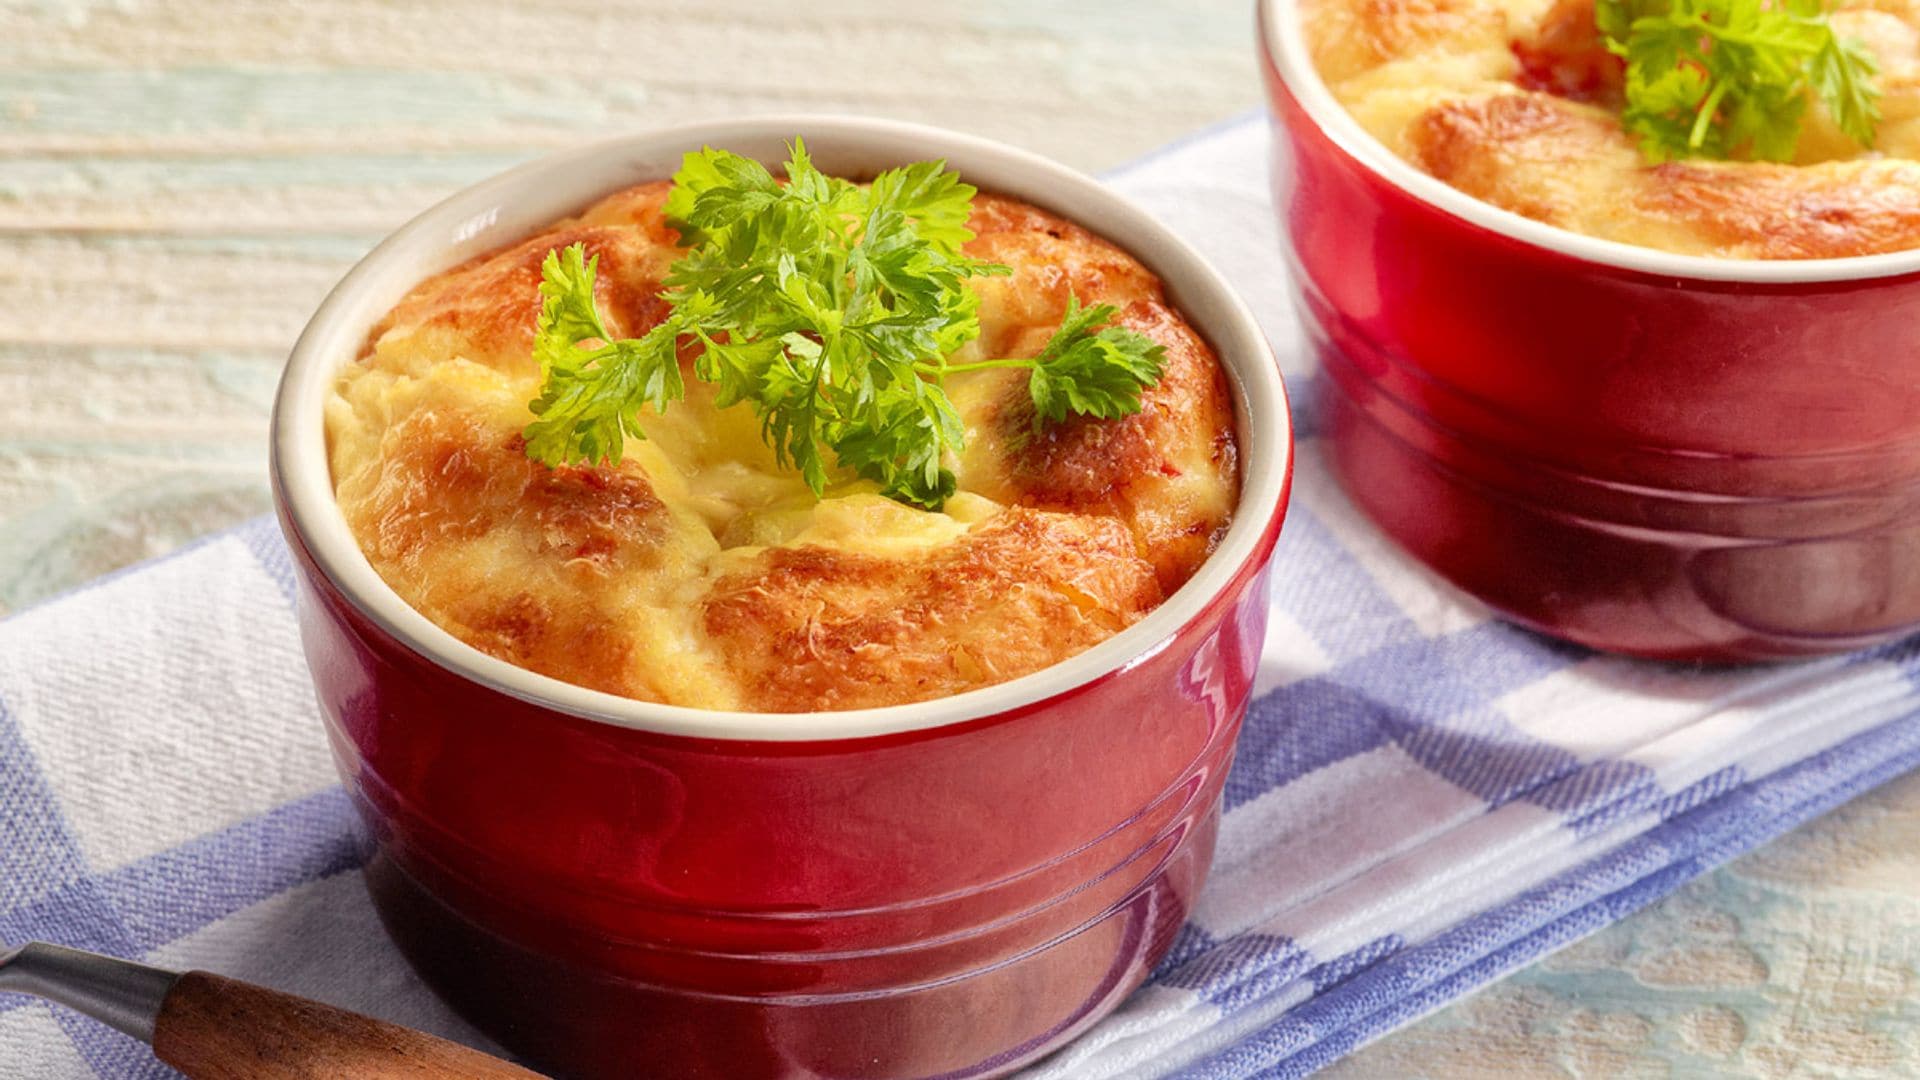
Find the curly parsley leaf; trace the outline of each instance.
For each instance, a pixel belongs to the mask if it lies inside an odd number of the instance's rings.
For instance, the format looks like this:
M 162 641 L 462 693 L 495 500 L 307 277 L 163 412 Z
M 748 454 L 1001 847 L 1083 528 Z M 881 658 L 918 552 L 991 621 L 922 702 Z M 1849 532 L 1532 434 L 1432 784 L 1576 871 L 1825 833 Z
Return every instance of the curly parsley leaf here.
M 1107 418 L 1138 412 L 1142 390 L 1160 378 L 1162 350 L 1137 332 L 1108 326 L 1115 310 L 1071 301 L 1064 323 L 1037 357 L 952 364 L 945 358 L 978 336 L 977 296 L 965 285 L 970 277 L 1008 271 L 964 254 L 974 190 L 936 160 L 882 172 L 866 188 L 821 173 L 796 138 L 781 183 L 760 163 L 710 147 L 686 156 L 665 207 L 687 247 L 664 280 L 669 316 L 640 339 L 613 340 L 593 304 L 596 265 L 578 244 L 550 254 L 543 265 L 542 306 L 534 347 L 545 378 L 526 432 L 529 455 L 548 464 L 620 459 L 625 437 L 644 437 L 637 417 L 685 395 L 678 360 L 683 345 L 692 351 L 694 375 L 715 386 L 719 407 L 747 403 L 781 464 L 796 470 L 817 496 L 824 491 L 833 466 L 872 480 L 890 497 L 928 508 L 939 508 L 957 487 L 944 456 L 961 448 L 965 428 L 939 382 L 949 372 L 991 367 L 1028 367 L 1037 425 L 1076 414 Z
M 698 301 L 686 304 L 641 339 L 615 340 L 600 318 L 593 296 L 598 257 L 587 260 L 583 245 L 575 244 L 562 251 L 550 251 L 542 264 L 542 308 L 533 351 L 543 373 L 542 393 L 529 405 L 536 418 L 524 431 L 528 455 L 551 466 L 577 460 L 621 460 L 625 436 L 645 438 L 636 420 L 642 406 L 652 405 L 657 411 L 685 394 L 675 348 L 680 325 L 697 318 L 705 305 Z
M 1656 162 L 1691 156 L 1786 161 L 1794 156 L 1809 96 L 1817 93 L 1843 132 L 1871 148 L 1879 119 L 1878 92 L 1872 81 L 1877 70 L 1871 54 L 1857 43 L 1838 38 L 1816 0 L 1597 0 L 1594 19 L 1610 50 L 1626 61 L 1624 126 L 1638 139 L 1644 156 Z
M 914 378 L 891 386 L 877 394 L 873 423 L 847 433 L 836 448 L 841 463 L 861 475 L 890 477 L 884 488 L 896 500 L 936 510 L 957 490 L 956 478 L 942 463 L 943 450 L 960 446 L 964 433 L 962 422 L 946 395 L 930 382 Z
M 1879 102 L 1880 93 L 1873 80 L 1878 70 L 1873 57 L 1853 43 L 1841 42 L 1829 31 L 1827 38 L 1811 60 L 1811 76 L 1815 86 L 1831 112 L 1841 130 L 1863 146 L 1872 148 L 1880 117 Z
M 1110 304 L 1081 309 L 1076 297 L 1071 297 L 1063 325 L 1034 361 L 1028 387 L 1035 411 L 1034 426 L 1037 431 L 1047 422 L 1060 422 L 1070 413 L 1102 418 L 1113 418 L 1139 412 L 1142 389 L 1160 380 L 1165 349 L 1136 331 L 1109 326 L 1096 332 L 1093 328 L 1109 322 L 1116 312 Z

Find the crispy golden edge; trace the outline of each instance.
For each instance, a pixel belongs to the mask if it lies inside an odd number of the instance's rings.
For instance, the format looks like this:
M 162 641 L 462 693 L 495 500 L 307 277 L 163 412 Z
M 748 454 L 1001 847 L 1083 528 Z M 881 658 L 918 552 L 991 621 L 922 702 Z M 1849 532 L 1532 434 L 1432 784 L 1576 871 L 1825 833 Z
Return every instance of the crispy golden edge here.
M 1319 70 L 1343 102 L 1382 123 L 1399 124 L 1400 112 L 1368 105 L 1411 94 L 1404 83 L 1423 70 L 1439 80 L 1399 127 L 1373 131 L 1416 166 L 1476 198 L 1540 221 L 1586 234 L 1687 254 L 1760 259 L 1833 258 L 1920 248 L 1920 169 L 1907 161 L 1874 159 L 1837 132 L 1817 108 L 1812 113 L 1799 164 L 1693 162 L 1648 166 L 1618 119 L 1622 63 L 1605 52 L 1592 21 L 1592 0 L 1561 0 L 1535 6 L 1533 18 L 1516 21 L 1510 13 L 1526 9 L 1482 0 L 1310 0 L 1304 7 L 1310 43 Z M 1864 36 L 1881 54 L 1888 130 L 1899 133 L 1920 114 L 1912 41 L 1917 20 L 1910 4 L 1844 3 L 1836 16 L 1854 36 Z

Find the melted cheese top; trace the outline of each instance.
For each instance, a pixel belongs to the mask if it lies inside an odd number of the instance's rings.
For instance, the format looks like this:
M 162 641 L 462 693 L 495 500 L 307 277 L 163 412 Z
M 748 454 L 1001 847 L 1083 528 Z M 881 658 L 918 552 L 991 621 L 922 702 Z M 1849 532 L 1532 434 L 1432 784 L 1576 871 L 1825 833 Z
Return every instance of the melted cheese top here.
M 1838 0 L 1830 20 L 1841 37 L 1865 43 L 1879 62 L 1882 119 L 1873 153 L 1843 134 L 1818 101 L 1810 103 L 1795 163 L 1686 161 L 1647 166 L 1619 121 L 1622 69 L 1594 28 L 1592 0 L 1302 0 L 1303 19 L 1315 65 L 1337 98 L 1366 129 L 1400 157 L 1471 196 L 1537 220 L 1589 235 L 1678 253 L 1730 258 L 1789 259 L 1865 255 L 1920 247 L 1920 126 L 1920 0 Z
M 665 182 L 624 191 L 522 243 L 487 255 L 417 285 L 370 334 L 362 356 L 344 370 L 327 407 L 329 450 L 338 502 L 373 567 L 409 603 L 468 644 L 520 666 L 594 689 L 681 706 L 785 712 L 882 706 L 943 696 L 1015 678 L 1074 655 L 1142 618 L 1191 575 L 1227 527 L 1239 491 L 1231 395 L 1214 354 L 1164 298 L 1160 284 L 1138 261 L 1074 225 L 1023 204 L 982 194 L 975 200 L 971 254 L 1012 267 L 1012 275 L 976 280 L 983 334 L 956 359 L 1034 355 L 1059 325 L 1069 295 L 1121 309 L 1117 320 L 1166 346 L 1165 373 L 1134 416 L 1112 421 L 1070 420 L 1033 436 L 1024 372 L 992 370 L 949 377 L 946 386 L 966 425 L 966 451 L 952 462 L 960 492 L 937 514 L 883 499 L 873 483 L 838 475 L 820 501 L 772 457 L 748 405 L 715 409 L 710 386 L 688 375 L 688 398 L 641 419 L 646 433 L 616 466 L 548 468 L 527 459 L 521 437 L 540 376 L 531 354 L 542 259 L 550 250 L 581 241 L 599 260 L 597 303 L 614 334 L 638 337 L 665 315 L 659 284 L 678 248 L 662 213 Z

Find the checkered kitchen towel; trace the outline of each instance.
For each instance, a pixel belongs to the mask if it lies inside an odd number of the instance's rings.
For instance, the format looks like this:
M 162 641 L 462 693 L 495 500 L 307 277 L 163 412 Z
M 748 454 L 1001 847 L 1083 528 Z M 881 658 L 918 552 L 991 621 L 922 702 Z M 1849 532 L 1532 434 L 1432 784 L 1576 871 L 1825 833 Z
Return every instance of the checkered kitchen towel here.
M 1296 498 L 1274 567 L 1276 594 L 1259 689 L 1230 778 L 1215 871 L 1188 924 L 1152 983 L 1082 1039 L 1032 1071 L 1042 1078 L 1298 1076 L 1662 895 L 1691 877 L 1920 762 L 1920 643 L 1792 666 L 1702 674 L 1590 655 L 1510 628 L 1409 563 L 1359 520 L 1328 479 L 1311 426 L 1312 371 L 1285 299 L 1284 270 L 1266 189 L 1265 132 L 1257 116 L 1203 133 L 1111 177 L 1197 243 L 1255 304 L 1282 356 L 1304 414 Z M 177 967 L 198 966 L 276 985 L 485 1046 L 418 983 L 383 937 L 356 879 L 348 808 L 328 762 L 292 620 L 289 561 L 271 522 L 258 522 L 0 622 L 0 940 L 43 938 Z M 166 1076 L 141 1046 L 58 1009 L 0 994 L 0 1075 L 37 1078 Z

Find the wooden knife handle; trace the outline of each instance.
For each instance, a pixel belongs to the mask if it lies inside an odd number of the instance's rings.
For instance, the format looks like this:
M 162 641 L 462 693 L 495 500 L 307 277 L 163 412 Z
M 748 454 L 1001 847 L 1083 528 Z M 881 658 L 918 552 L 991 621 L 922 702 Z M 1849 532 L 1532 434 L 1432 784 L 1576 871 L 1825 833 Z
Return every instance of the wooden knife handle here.
M 539 1074 L 443 1039 L 299 997 L 197 970 L 181 976 L 163 1001 L 152 1043 L 157 1056 L 193 1080 L 489 1080 L 539 1080 Z

